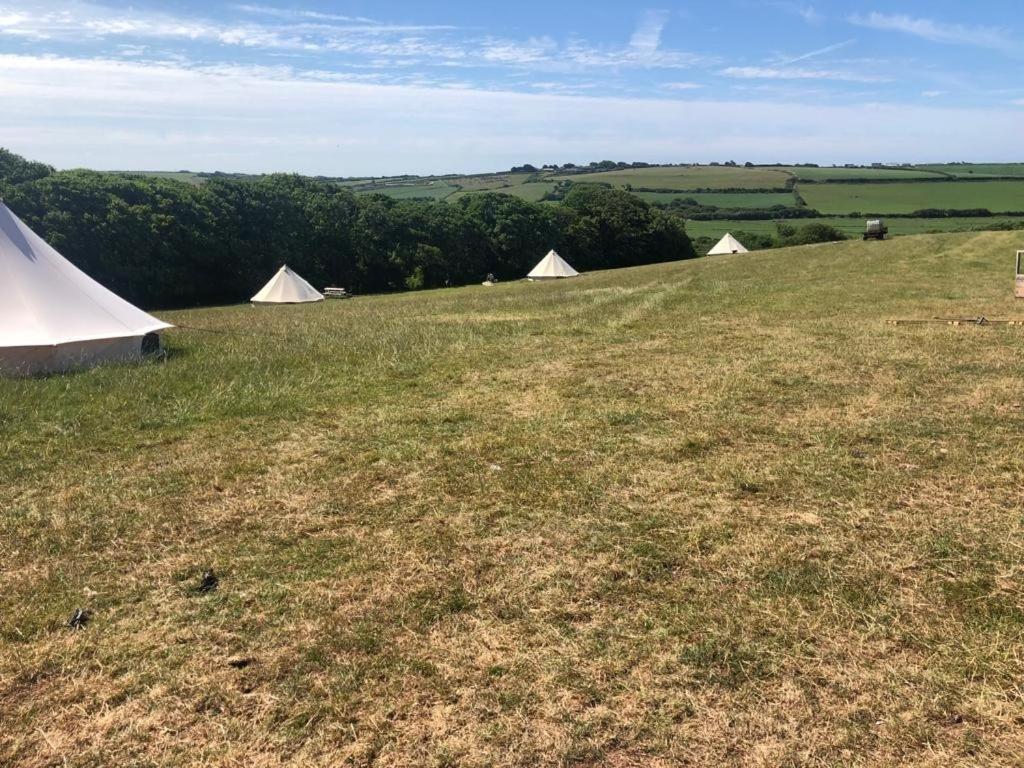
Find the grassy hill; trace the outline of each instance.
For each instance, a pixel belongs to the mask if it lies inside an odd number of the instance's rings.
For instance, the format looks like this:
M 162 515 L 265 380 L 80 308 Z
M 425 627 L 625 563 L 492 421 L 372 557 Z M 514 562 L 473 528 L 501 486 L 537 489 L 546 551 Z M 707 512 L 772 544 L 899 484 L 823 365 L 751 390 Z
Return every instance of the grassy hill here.
M 1022 328 L 889 325 L 887 318 L 1024 314 L 1012 297 L 1011 258 L 1019 236 L 987 232 L 817 246 L 598 273 L 555 284 L 518 283 L 376 297 L 304 307 L 232 307 L 171 313 L 167 362 L 28 381 L 0 381 L 0 756 L 2 765 L 354 765 L 1011 765 L 1022 755 L 1024 629 Z M 87 628 L 73 633 L 64 623 L 77 606 L 93 611 Z M 194 590 L 207 567 L 221 577 L 212 593 Z

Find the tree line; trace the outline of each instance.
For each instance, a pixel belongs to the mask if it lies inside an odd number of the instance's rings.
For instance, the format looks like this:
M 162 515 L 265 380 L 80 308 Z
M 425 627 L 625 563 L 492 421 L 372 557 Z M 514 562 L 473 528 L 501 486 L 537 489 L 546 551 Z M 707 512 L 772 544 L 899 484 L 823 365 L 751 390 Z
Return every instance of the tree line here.
M 501 279 L 521 278 L 550 248 L 555 248 L 580 271 L 632 266 L 694 257 L 694 250 L 681 218 L 651 206 L 624 191 L 583 185 L 570 190 L 560 204 L 530 203 L 508 195 L 492 193 L 471 194 L 453 203 L 418 200 L 395 200 L 379 194 L 357 195 L 333 183 L 297 175 L 277 174 L 246 179 L 209 178 L 201 186 L 171 179 L 78 170 L 58 172 L 0 149 L 0 195 L 21 219 L 78 267 L 125 298 L 151 309 L 245 301 L 285 262 L 317 287 L 340 286 L 360 294 L 480 282 L 489 272 Z

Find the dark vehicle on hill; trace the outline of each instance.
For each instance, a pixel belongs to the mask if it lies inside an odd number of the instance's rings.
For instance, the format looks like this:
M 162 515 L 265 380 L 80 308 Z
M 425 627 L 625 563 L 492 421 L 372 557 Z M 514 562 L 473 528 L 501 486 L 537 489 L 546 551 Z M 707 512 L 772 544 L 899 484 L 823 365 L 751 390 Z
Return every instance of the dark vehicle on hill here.
M 875 219 L 866 221 L 866 228 L 863 237 L 864 242 L 870 239 L 884 240 L 888 230 L 882 219 Z

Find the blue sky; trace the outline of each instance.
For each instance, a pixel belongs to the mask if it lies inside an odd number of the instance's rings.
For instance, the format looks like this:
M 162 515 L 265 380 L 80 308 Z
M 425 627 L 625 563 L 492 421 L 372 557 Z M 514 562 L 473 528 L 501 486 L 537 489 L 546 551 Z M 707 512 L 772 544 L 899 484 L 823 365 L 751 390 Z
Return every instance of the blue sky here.
M 288 0 L 156 3 L 0 1 L 0 145 L 62 167 L 267 171 L 282 170 L 338 175 L 486 171 L 517 164 L 595 160 L 809 162 L 1021 160 L 1024 112 L 1024 20 L 1017 0 L 866 2 L 763 0 L 638 4 L 619 2 L 423 2 Z

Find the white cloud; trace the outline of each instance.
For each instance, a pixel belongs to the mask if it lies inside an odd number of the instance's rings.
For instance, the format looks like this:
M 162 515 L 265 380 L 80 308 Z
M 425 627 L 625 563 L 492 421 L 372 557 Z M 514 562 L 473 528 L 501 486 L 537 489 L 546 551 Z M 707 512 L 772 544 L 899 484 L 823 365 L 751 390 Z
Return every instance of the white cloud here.
M 632 157 L 658 161 L 706 160 L 739 154 L 754 161 L 868 161 L 881 155 L 914 161 L 963 155 L 964 147 L 977 148 L 977 160 L 1013 155 L 1019 148 L 1018 112 L 998 109 L 961 110 L 926 106 L 864 103 L 840 106 L 771 97 L 744 100 L 620 98 L 476 90 L 457 84 L 449 88 L 357 82 L 332 73 L 305 73 L 285 67 L 235 67 L 201 68 L 185 65 L 0 54 L 0 111 L 4 116 L 3 142 L 16 152 L 63 167 L 150 168 L 252 171 L 290 170 L 328 175 L 491 170 L 532 161 L 587 161 L 600 157 Z M 693 120 L 695 114 L 716 114 L 716 121 Z
M 894 14 L 890 15 L 873 12 L 865 16 L 858 13 L 849 17 L 848 21 L 855 25 L 881 30 L 901 32 L 934 42 L 976 46 L 1006 52 L 1019 52 L 1019 42 L 1012 39 L 1006 30 L 996 27 L 974 26 L 945 23 L 925 18 L 916 18 L 903 14 Z
M 932 98 L 937 98 L 945 94 L 945 92 L 940 90 L 928 90 L 921 93 L 922 97 L 931 99 Z
M 288 8 L 280 8 L 262 5 L 244 4 L 234 4 L 231 8 L 246 13 L 284 19 L 310 19 L 320 21 L 352 22 L 365 23 L 374 23 L 374 21 L 365 17 L 359 17 Z
M 232 7 L 243 16 L 228 22 L 129 7 L 123 9 L 87 1 L 27 0 L 17 12 L 0 10 L 0 35 L 16 35 L 31 39 L 76 42 L 84 40 L 140 44 L 202 43 L 259 50 L 264 52 L 345 56 L 341 66 L 389 68 L 420 66 L 438 67 L 467 66 L 503 68 L 529 68 L 537 72 L 580 74 L 591 68 L 686 68 L 710 62 L 705 56 L 660 48 L 661 33 L 669 15 L 663 11 L 650 11 L 642 15 L 627 47 L 604 48 L 576 39 L 563 46 L 547 36 L 520 40 L 501 39 L 445 25 L 392 24 L 367 18 L 263 5 L 241 4 Z
M 735 66 L 721 70 L 720 74 L 728 77 L 742 79 L 799 80 L 825 80 L 870 83 L 890 82 L 889 78 L 864 73 L 827 69 L 812 69 L 793 67 L 750 66 Z
M 649 10 L 644 13 L 631 38 L 629 47 L 640 55 L 656 53 L 660 45 L 662 32 L 669 16 L 668 11 Z
M 700 83 L 684 81 L 685 82 L 670 82 L 664 83 L 660 86 L 665 89 L 680 91 L 700 89 L 706 86 Z
M 845 41 L 827 46 L 804 54 L 789 58 L 785 58 L 779 62 L 780 64 L 789 65 L 802 61 L 828 54 L 848 47 L 855 43 L 856 39 L 850 39 Z
M 812 5 L 786 1 L 777 1 L 770 4 L 775 7 L 789 14 L 797 16 L 801 18 L 808 24 L 816 26 L 821 25 L 825 20 L 825 16 L 821 13 Z
M 825 17 L 812 6 L 808 5 L 797 9 L 797 14 L 803 18 L 807 23 L 816 25 L 823 23 Z

